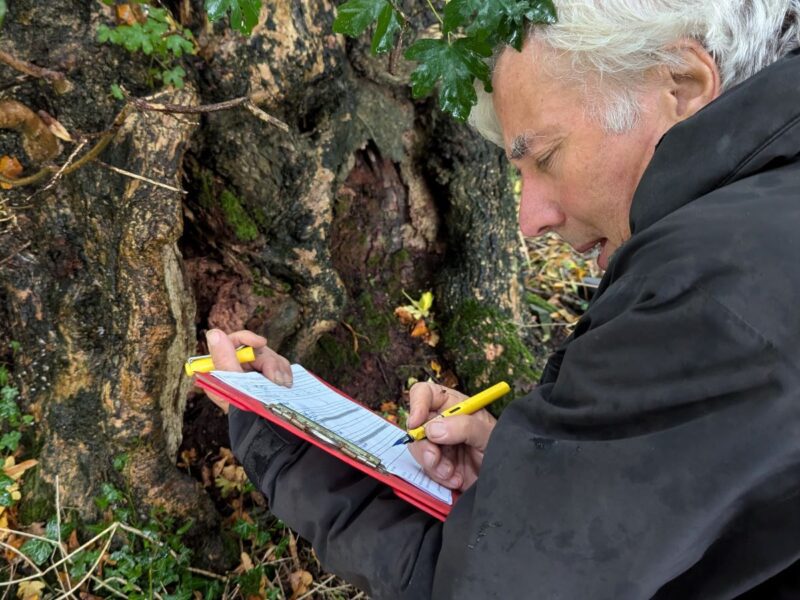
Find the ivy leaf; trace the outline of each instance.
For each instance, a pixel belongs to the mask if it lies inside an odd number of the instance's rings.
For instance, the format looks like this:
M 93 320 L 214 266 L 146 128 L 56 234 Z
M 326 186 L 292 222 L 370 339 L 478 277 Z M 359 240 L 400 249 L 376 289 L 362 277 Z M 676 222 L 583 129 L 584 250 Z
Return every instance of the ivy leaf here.
M 35 539 L 30 539 L 21 546 L 20 551 L 33 561 L 38 566 L 44 564 L 52 554 L 55 546 L 52 544 L 43 540 Z
M 0 27 L 2 27 L 3 22 L 7 12 L 7 7 L 6 0 L 0 0 Z
M 258 20 L 262 4 L 261 0 L 205 0 L 205 8 L 209 18 L 213 22 L 220 20 L 226 13 L 230 11 L 230 20 L 231 28 L 246 35 L 250 35 Z
M 337 15 L 333 24 L 333 31 L 353 37 L 359 36 L 371 25 L 377 20 L 377 24 L 371 46 L 373 54 L 388 52 L 394 46 L 396 34 L 402 29 L 403 19 L 388 0 L 349 0 L 337 8 Z
M 491 55 L 492 47 L 480 40 L 469 38 L 460 38 L 451 43 L 443 39 L 419 39 L 404 53 L 407 59 L 420 63 L 411 75 L 412 93 L 415 98 L 423 97 L 432 91 L 437 82 L 441 80 L 439 98 L 441 109 L 458 120 L 465 121 L 478 98 L 472 83 L 476 77 L 482 82 L 487 92 L 491 91 L 490 69 L 483 59 Z

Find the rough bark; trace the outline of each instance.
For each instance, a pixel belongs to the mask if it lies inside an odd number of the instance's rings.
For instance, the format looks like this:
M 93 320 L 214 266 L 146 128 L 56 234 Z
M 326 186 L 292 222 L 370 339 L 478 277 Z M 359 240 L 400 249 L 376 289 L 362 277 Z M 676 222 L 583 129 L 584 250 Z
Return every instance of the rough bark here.
M 187 19 L 203 47 L 199 56 L 187 61 L 187 89 L 158 92 L 153 100 L 183 104 L 211 103 L 261 91 L 270 99 L 262 108 L 289 124 L 288 135 L 240 108 L 196 117 L 132 111 L 100 158 L 105 162 L 188 191 L 187 196 L 114 173 L 95 163 L 63 176 L 57 184 L 26 201 L 33 188 L 19 188 L 3 196 L 15 221 L 0 234 L 0 277 L 3 317 L 0 338 L 22 342 L 13 370 L 25 403 L 36 413 L 41 444 L 39 478 L 28 488 L 28 498 L 52 495 L 47 486 L 59 475 L 63 501 L 91 517 L 99 482 L 120 476 L 145 507 L 160 505 L 176 515 L 191 515 L 210 525 L 215 516 L 201 487 L 174 467 L 188 387 L 180 371 L 183 358 L 202 349 L 199 333 L 208 327 L 249 328 L 265 334 L 283 354 L 311 365 L 368 403 L 398 398 L 407 377 L 446 351 L 467 389 L 489 379 L 499 340 L 451 331 L 437 349 L 411 339 L 391 315 L 394 305 L 406 303 L 402 293 L 435 289 L 439 324 L 446 334 L 450 323 L 471 323 L 476 318 L 521 343 L 511 323 L 525 316 L 518 294 L 521 257 L 514 204 L 500 153 L 463 127 L 436 115 L 432 101 L 414 103 L 402 81 L 410 66 L 401 62 L 397 75 L 386 73 L 386 59 L 371 58 L 366 47 L 330 33 L 335 8 L 329 0 L 265 0 L 259 24 L 249 40 L 203 21 L 200 1 Z M 108 96 L 109 84 L 121 81 L 134 96 L 151 96 L 146 59 L 94 42 L 97 24 L 111 21 L 109 10 L 97 2 L 19 0 L 10 5 L 0 45 L 18 58 L 63 72 L 74 86 L 62 95 L 44 81 L 27 80 L 4 89 L 5 97 L 51 113 L 72 131 L 102 131 L 111 125 L 122 107 Z M 1 153 L 23 155 L 17 135 L 0 131 Z M 111 459 L 125 451 L 131 458 L 124 473 L 113 473 Z M 0 65 L 0 81 L 11 82 L 17 73 Z M 523 368 L 520 386 L 531 381 Z M 502 363 L 503 376 L 515 365 Z M 408 15 L 421 8 L 407 3 Z

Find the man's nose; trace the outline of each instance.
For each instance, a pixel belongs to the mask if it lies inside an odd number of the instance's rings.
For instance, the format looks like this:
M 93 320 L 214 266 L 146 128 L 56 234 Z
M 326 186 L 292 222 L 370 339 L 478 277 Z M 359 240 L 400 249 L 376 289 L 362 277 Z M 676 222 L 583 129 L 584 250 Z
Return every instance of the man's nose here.
M 529 237 L 541 235 L 560 226 L 565 221 L 565 216 L 555 199 L 552 190 L 548 190 L 545 186 L 537 185 L 535 181 L 523 179 L 519 215 L 520 229 L 524 235 Z

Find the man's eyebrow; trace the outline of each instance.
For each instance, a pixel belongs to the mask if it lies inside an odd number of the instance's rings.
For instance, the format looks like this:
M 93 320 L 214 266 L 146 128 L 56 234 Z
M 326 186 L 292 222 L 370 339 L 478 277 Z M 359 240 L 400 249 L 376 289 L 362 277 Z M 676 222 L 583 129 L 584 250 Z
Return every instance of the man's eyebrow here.
M 536 140 L 546 145 L 549 142 L 554 144 L 553 140 L 558 140 L 563 139 L 558 133 L 545 133 L 537 134 L 531 131 L 513 137 L 511 142 L 509 151 L 507 153 L 507 157 L 509 161 L 520 160 L 530 155 L 533 149 L 533 145 Z
M 510 145 L 510 150 L 507 155 L 508 160 L 512 161 L 521 159 L 528 155 L 530 151 L 530 142 L 532 137 L 535 137 L 530 133 L 524 133 L 526 134 L 521 134 L 514 137 Z

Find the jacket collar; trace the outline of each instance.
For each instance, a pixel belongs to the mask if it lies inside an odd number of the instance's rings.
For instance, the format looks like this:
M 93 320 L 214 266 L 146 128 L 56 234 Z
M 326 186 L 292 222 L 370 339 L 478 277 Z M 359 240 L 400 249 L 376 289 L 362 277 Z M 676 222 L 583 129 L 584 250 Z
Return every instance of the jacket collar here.
M 800 155 L 800 49 L 793 52 L 722 95 L 691 118 L 673 127 L 661 140 L 638 186 L 632 202 L 630 217 L 631 233 L 635 234 L 688 203 L 716 189 L 763 170 L 769 165 L 785 164 Z

